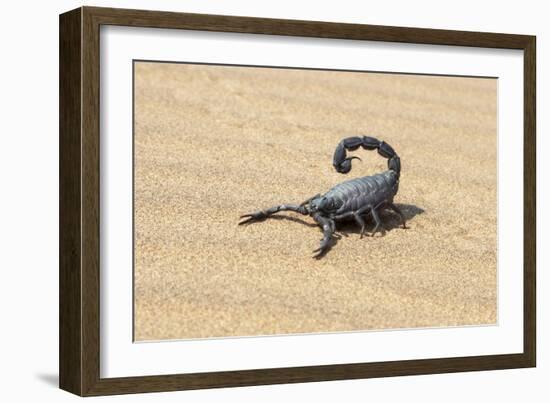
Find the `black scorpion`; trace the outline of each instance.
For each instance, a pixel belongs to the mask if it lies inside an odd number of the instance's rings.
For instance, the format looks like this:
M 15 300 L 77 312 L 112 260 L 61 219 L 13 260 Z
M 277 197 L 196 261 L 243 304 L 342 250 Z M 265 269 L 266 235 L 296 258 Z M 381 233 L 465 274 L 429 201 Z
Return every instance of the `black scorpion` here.
M 240 225 L 263 220 L 280 211 L 292 211 L 305 215 L 310 215 L 319 224 L 323 231 L 323 237 L 319 247 L 313 251 L 315 257 L 319 257 L 327 252 L 338 221 L 353 219 L 360 227 L 360 237 L 362 238 L 366 230 L 365 218 L 370 214 L 374 218 L 375 226 L 372 232 L 372 236 L 383 227 L 378 213 L 383 209 L 389 209 L 399 215 L 403 228 L 406 228 L 404 215 L 393 202 L 393 198 L 397 194 L 401 169 L 400 158 L 390 145 L 372 137 L 364 136 L 344 138 L 337 146 L 333 158 L 333 165 L 337 172 L 347 174 L 352 169 L 352 159 L 361 159 L 355 156 L 348 157 L 345 151 L 353 151 L 361 147 L 367 150 L 377 150 L 380 155 L 388 159 L 388 170 L 384 172 L 370 176 L 361 177 L 339 183 L 323 195 L 317 194 L 298 205 L 292 204 L 284 204 L 272 207 L 268 209 L 242 215 Z

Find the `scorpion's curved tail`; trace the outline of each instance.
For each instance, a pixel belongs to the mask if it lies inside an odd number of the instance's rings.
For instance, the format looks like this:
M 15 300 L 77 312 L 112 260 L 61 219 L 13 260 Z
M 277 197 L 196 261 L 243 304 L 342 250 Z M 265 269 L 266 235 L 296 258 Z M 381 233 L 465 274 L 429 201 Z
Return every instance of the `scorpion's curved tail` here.
M 347 157 L 346 151 L 353 151 L 361 147 L 367 150 L 377 150 L 380 155 L 388 159 L 388 168 L 396 173 L 399 178 L 401 167 L 400 158 L 390 145 L 375 138 L 366 136 L 360 137 L 350 137 L 343 139 L 337 146 L 333 158 L 333 165 L 337 172 L 345 174 L 351 170 L 352 166 L 351 161 L 354 159 L 361 159 L 355 156 Z

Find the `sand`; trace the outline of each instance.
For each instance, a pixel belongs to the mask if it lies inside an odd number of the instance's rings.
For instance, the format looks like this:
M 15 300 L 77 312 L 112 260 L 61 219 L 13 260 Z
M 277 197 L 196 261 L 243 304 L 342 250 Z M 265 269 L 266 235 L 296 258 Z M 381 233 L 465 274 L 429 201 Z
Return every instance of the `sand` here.
M 135 67 L 135 341 L 150 340 L 350 331 L 362 330 L 495 324 L 497 316 L 496 127 L 496 79 L 487 79 L 168 64 L 138 62 Z M 375 152 L 360 150 L 354 153 L 362 158 L 347 176 L 336 173 L 331 166 L 333 149 L 342 137 L 367 134 L 388 142 L 399 154 L 403 165 L 400 188 L 395 201 L 407 215 L 409 229 L 400 229 L 397 218 L 390 213 L 381 216 L 388 229 L 387 234 L 360 239 L 356 225 L 345 225 L 338 230 L 340 238 L 322 260 L 311 257 L 323 234 L 310 218 L 290 213 L 248 226 L 237 226 L 239 215 L 285 202 L 297 203 L 351 177 L 369 175 L 386 169 L 386 161 Z

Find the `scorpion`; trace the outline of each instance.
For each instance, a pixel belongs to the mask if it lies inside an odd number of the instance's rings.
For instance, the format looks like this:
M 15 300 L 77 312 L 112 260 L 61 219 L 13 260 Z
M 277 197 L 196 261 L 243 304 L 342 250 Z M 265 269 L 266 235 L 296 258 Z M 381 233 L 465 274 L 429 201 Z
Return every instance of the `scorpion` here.
M 366 233 L 366 219 L 370 214 L 376 223 L 371 236 L 375 235 L 379 230 L 383 234 L 384 230 L 379 214 L 383 209 L 390 209 L 399 216 L 403 228 L 407 228 L 404 215 L 401 211 L 393 202 L 394 197 L 398 191 L 401 168 L 400 158 L 391 146 L 385 142 L 372 137 L 364 136 L 347 137 L 340 141 L 335 150 L 333 157 L 333 165 L 336 171 L 344 175 L 351 171 L 353 159 L 362 160 L 355 156 L 347 157 L 347 151 L 354 151 L 361 147 L 366 150 L 377 150 L 378 154 L 387 159 L 388 170 L 371 176 L 360 177 L 339 183 L 323 194 L 318 194 L 298 204 L 283 204 L 240 216 L 241 221 L 238 225 L 248 224 L 264 220 L 276 213 L 283 211 L 290 211 L 309 216 L 322 228 L 323 236 L 319 247 L 313 251 L 313 258 L 319 258 L 327 252 L 330 247 L 333 236 L 336 230 L 336 222 L 354 220 L 360 227 L 360 239 Z

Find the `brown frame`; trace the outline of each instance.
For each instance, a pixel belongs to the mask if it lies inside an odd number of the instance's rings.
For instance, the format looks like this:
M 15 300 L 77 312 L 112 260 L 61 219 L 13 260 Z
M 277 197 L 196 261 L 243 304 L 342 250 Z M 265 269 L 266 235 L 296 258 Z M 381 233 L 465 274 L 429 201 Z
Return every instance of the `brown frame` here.
M 60 310 L 60 388 L 83 396 L 303 382 L 469 371 L 532 367 L 536 366 L 536 290 L 535 286 L 536 262 L 536 40 L 535 36 L 320 22 L 164 12 L 87 7 L 82 7 L 60 15 Z M 524 351 L 520 354 L 511 354 L 301 367 L 116 378 L 100 378 L 99 259 L 99 67 L 99 29 L 101 24 L 147 27 L 361 40 L 518 49 L 524 50 Z

